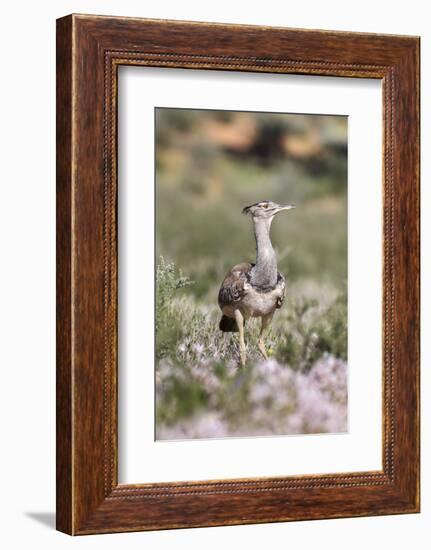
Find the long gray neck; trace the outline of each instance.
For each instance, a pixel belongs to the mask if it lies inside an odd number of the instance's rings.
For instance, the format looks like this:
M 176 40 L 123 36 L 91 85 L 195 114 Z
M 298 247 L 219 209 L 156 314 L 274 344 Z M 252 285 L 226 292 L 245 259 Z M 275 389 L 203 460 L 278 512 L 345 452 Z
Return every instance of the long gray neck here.
M 261 219 L 253 220 L 256 243 L 256 264 L 251 273 L 251 283 L 256 286 L 263 287 L 274 286 L 277 281 L 277 261 L 275 252 L 270 239 L 270 229 L 272 218 L 268 219 Z

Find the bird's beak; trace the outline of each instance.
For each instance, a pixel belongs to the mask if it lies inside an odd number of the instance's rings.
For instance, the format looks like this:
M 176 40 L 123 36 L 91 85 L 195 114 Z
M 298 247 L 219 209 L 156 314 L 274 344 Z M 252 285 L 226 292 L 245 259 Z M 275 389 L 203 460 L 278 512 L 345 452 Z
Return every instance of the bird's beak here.
M 278 207 L 277 212 L 277 213 L 281 211 L 288 210 L 290 210 L 296 208 L 296 206 L 292 204 L 287 204 L 289 205 L 280 206 Z

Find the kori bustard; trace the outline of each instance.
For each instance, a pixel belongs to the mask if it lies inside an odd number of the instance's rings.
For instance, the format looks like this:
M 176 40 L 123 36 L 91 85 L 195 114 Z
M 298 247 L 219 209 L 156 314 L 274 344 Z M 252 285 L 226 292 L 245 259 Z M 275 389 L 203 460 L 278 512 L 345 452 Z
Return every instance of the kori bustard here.
M 279 212 L 294 209 L 294 204 L 280 205 L 271 201 L 263 201 L 245 207 L 242 212 L 249 215 L 252 219 L 256 244 L 256 263 L 243 262 L 236 265 L 227 273 L 219 290 L 218 303 L 223 315 L 218 328 L 224 332 L 239 332 L 240 356 L 241 366 L 246 364 L 246 352 L 244 336 L 244 321 L 250 317 L 261 317 L 261 327 L 258 342 L 258 347 L 264 358 L 268 358 L 265 346 L 264 336 L 272 320 L 275 310 L 282 306 L 285 295 L 285 278 L 278 272 L 276 254 L 272 246 L 270 235 L 270 229 L 273 218 Z

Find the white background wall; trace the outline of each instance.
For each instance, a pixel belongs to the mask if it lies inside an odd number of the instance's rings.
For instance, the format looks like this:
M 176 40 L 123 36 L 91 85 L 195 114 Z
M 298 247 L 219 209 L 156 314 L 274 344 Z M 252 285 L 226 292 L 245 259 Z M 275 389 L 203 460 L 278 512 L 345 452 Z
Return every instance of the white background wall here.
M 1 359 L 0 408 L 1 435 L 0 540 L 3 548 L 33 547 L 47 549 L 78 548 L 172 548 L 269 547 L 276 546 L 362 549 L 370 545 L 402 550 L 407 546 L 419 549 L 430 547 L 425 538 L 431 521 L 430 440 L 430 338 L 423 338 L 422 382 L 423 392 L 422 422 L 423 436 L 422 514 L 417 515 L 174 531 L 71 538 L 54 531 L 55 368 L 55 193 L 55 19 L 71 12 L 195 20 L 420 35 L 422 39 L 422 152 L 431 150 L 430 96 L 431 35 L 427 2 L 418 0 L 349 2 L 336 0 L 288 2 L 267 0 L 263 3 L 225 0 L 208 3 L 196 0 L 139 2 L 134 0 L 23 2 L 10 0 L 2 5 L 1 30 L 2 74 L 0 92 L 1 165 L 0 232 L 1 253 L 0 286 Z M 430 168 L 427 155 L 422 154 L 422 283 L 423 335 L 431 330 L 431 211 Z

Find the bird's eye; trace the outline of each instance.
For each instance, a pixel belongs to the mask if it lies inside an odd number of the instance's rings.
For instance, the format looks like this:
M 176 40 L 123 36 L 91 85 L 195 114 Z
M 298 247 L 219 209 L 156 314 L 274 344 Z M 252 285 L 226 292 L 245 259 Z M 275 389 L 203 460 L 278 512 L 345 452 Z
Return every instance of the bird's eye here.
M 262 205 L 264 209 L 265 207 L 265 209 L 268 208 L 269 205 L 266 203 Z

